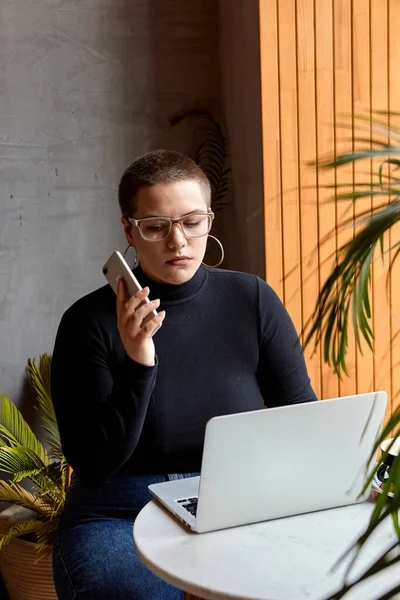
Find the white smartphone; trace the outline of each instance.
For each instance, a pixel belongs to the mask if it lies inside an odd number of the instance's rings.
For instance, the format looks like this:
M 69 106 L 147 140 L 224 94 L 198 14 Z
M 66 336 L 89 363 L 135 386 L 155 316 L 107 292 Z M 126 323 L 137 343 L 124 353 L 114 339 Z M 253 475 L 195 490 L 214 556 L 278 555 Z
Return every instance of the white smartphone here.
M 128 295 L 131 297 L 137 292 L 142 289 L 142 287 L 129 266 L 120 252 L 114 251 L 102 268 L 102 271 L 107 280 L 116 294 L 117 294 L 117 288 L 119 279 L 123 279 L 125 283 Z M 157 311 L 153 310 L 150 317 L 158 315 Z M 143 302 L 150 302 L 147 296 Z

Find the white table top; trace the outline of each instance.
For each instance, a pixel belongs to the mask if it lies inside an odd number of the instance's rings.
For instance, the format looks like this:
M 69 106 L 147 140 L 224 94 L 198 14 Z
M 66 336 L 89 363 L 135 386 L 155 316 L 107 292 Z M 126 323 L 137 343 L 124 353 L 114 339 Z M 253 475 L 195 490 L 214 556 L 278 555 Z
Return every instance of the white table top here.
M 166 581 L 181 589 L 206 599 L 267 600 L 322 600 L 339 587 L 343 579 L 346 563 L 342 563 L 334 572 L 329 572 L 335 562 L 365 528 L 373 509 L 373 504 L 366 502 L 356 505 L 328 510 L 208 533 L 199 534 L 190 532 L 155 501 L 151 501 L 140 512 L 134 526 L 134 539 L 140 558 L 149 569 Z M 376 576 L 357 586 L 346 596 L 346 600 L 374 600 L 400 582 L 400 568 L 398 563 L 383 575 Z M 379 552 L 390 546 L 397 538 L 391 523 L 383 524 L 361 554 L 352 572 L 354 575 L 373 563 Z

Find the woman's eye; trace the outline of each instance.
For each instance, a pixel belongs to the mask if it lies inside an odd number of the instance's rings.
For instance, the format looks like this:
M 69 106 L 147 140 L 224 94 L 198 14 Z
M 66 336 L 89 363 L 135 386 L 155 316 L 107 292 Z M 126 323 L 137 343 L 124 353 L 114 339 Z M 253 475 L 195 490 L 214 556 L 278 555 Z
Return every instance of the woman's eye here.
M 165 222 L 150 222 L 145 225 L 145 229 L 150 232 L 155 232 L 163 230 L 168 228 L 169 224 Z
M 199 225 L 200 223 L 200 221 L 196 220 L 198 221 L 185 221 L 184 224 L 185 227 L 195 227 Z

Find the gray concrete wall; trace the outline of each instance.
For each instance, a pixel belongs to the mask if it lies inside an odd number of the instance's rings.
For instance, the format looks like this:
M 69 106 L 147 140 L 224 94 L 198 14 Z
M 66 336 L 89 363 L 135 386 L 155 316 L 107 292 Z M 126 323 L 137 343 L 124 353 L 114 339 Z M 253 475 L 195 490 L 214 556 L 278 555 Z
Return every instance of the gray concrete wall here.
M 228 252 L 228 263 L 232 268 L 253 273 L 265 278 L 264 232 L 262 208 L 263 202 L 261 105 L 258 0 L 219 0 L 219 44 L 223 102 L 229 145 L 233 185 L 230 192 L 234 194 L 230 209 L 224 213 L 223 230 Z
M 167 145 L 183 151 L 186 143 L 183 131 L 170 131 L 167 118 L 177 111 L 194 108 L 219 110 L 219 75 L 217 49 L 217 0 L 20 0 L 14 2 L 0 0 L 0 378 L 0 390 L 18 402 L 27 358 L 52 351 L 56 329 L 63 312 L 74 300 L 105 283 L 100 268 L 113 249 L 125 247 L 115 190 L 122 172 L 136 156 L 152 148 Z

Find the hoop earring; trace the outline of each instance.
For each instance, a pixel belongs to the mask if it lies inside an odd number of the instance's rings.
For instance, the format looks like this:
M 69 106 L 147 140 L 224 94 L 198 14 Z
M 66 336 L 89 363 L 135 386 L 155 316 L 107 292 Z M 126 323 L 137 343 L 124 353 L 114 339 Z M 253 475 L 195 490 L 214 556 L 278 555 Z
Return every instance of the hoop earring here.
M 220 240 L 214 236 L 209 234 L 208 233 L 208 237 L 213 239 L 219 244 L 221 252 L 221 258 L 218 263 L 217 263 L 214 265 L 207 265 L 206 263 L 202 262 L 203 265 L 210 268 L 216 268 L 220 266 L 224 259 L 224 257 L 225 255 L 223 246 Z
M 134 259 L 133 264 L 131 267 L 132 270 L 136 269 L 136 268 L 139 264 L 139 258 L 137 253 L 136 248 L 135 248 L 129 244 L 125 250 L 123 256 L 125 258 L 127 253 L 131 247 L 134 251 Z

